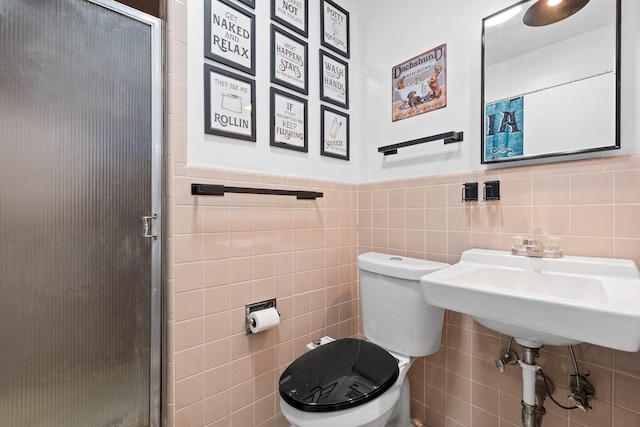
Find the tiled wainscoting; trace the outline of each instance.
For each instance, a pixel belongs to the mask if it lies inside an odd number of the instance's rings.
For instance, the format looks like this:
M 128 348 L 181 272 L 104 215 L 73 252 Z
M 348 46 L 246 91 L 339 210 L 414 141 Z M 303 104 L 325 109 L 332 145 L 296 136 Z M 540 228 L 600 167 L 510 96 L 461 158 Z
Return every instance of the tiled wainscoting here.
M 358 185 L 177 166 L 168 194 L 167 284 L 168 288 L 168 425 L 177 427 L 262 426 L 286 426 L 278 407 L 277 380 L 284 367 L 305 350 L 305 344 L 320 336 L 347 337 L 358 333 L 357 253 L 376 251 L 453 263 L 470 247 L 509 249 L 512 235 L 560 235 L 566 254 L 640 259 L 640 156 L 622 156 L 613 158 Z M 426 421 L 430 427 L 469 427 L 520 426 L 521 375 L 519 367 L 510 366 L 500 375 L 493 362 L 508 339 L 478 325 L 465 315 L 448 312 L 440 352 L 417 361 L 410 372 L 413 416 Z M 589 345 L 575 347 L 581 370 L 590 371 L 597 397 L 590 412 L 560 410 L 547 398 L 545 427 L 614 427 L 640 425 L 640 353 L 625 353 Z M 194 182 L 320 191 L 325 195 L 315 201 L 297 200 L 293 197 L 257 195 L 191 196 L 190 185 Z M 244 334 L 244 304 L 277 296 L 282 318 L 279 328 L 249 337 Z M 557 385 L 554 395 L 565 404 L 572 365 L 566 348 L 544 347 L 538 362 Z M 501 180 L 501 201 L 461 203 L 462 182 Z
M 359 253 L 371 250 L 452 263 L 456 263 L 463 250 L 474 247 L 509 250 L 513 235 L 561 236 L 566 254 L 577 255 L 628 258 L 640 262 L 640 155 L 618 157 L 489 171 L 470 174 L 443 176 L 367 184 L 358 186 L 358 221 Z M 441 350 L 437 354 L 418 360 L 410 372 L 413 416 L 425 420 L 430 427 L 474 427 L 521 426 L 522 381 L 520 367 L 510 365 L 502 375 L 494 366 L 494 359 L 506 345 L 508 337 L 500 336 L 460 314 L 448 312 Z M 547 399 L 544 427 L 601 427 L 640 426 L 640 353 L 626 353 L 588 345 L 578 345 L 575 349 L 582 370 L 591 372 L 590 380 L 595 385 L 597 400 L 592 401 L 593 410 L 587 413 L 560 409 Z M 555 398 L 567 405 L 569 375 L 573 370 L 567 348 L 544 347 L 538 360 L 546 374 L 556 382 Z M 462 183 L 491 181 L 500 180 L 502 200 L 489 202 L 461 202 Z
M 168 342 L 168 424 L 178 427 L 225 426 L 247 427 L 285 425 L 279 410 L 277 380 L 285 367 L 306 350 L 306 344 L 321 336 L 348 337 L 357 333 L 356 209 L 356 186 L 309 180 L 187 168 L 174 178 L 171 193 L 167 234 Z M 316 200 L 299 200 L 290 196 L 231 194 L 223 196 L 191 196 L 191 183 L 213 183 L 231 186 L 321 191 L 325 196 Z M 273 298 L 277 298 L 277 307 L 281 314 L 281 323 L 277 328 L 254 335 L 245 335 L 245 304 Z

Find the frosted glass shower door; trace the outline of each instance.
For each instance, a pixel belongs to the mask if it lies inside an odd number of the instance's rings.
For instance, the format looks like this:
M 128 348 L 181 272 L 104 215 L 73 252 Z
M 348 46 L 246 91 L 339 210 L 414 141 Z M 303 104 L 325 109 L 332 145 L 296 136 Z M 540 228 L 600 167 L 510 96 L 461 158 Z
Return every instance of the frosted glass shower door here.
M 0 427 L 136 427 L 159 426 L 160 389 L 161 263 L 162 62 L 160 21 L 108 0 L 1 0 L 0 5 Z M 157 217 L 147 220 L 148 232 L 159 237 L 144 237 L 143 217 Z

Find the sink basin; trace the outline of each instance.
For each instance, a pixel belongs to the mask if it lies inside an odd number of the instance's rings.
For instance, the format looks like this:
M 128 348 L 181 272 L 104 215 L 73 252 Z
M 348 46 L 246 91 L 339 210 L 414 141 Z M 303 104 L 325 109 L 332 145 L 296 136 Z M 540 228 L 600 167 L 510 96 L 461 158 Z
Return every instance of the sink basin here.
M 572 345 L 584 342 L 624 351 L 635 352 L 640 350 L 640 272 L 635 262 L 630 260 L 569 256 L 559 259 L 516 256 L 509 252 L 480 249 L 471 249 L 463 253 L 460 262 L 422 277 L 421 281 L 426 302 L 431 305 L 467 314 L 486 327 L 515 338 L 520 344 L 534 348 L 546 345 Z

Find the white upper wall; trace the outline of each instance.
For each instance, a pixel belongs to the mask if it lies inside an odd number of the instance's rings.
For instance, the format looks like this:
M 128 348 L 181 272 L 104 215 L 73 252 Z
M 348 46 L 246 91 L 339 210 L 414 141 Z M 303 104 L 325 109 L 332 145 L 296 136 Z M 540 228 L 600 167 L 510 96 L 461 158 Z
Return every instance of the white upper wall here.
M 251 171 L 289 176 L 317 178 L 349 183 L 358 182 L 358 155 L 351 154 L 351 162 L 320 155 L 320 103 L 319 84 L 320 6 L 317 0 L 309 0 L 309 37 L 305 39 L 290 30 L 285 31 L 308 43 L 308 96 L 291 91 L 270 82 L 270 72 L 271 0 L 256 0 L 256 10 L 247 9 L 256 15 L 256 73 L 254 77 L 204 58 L 204 1 L 192 1 L 188 2 L 188 86 L 187 90 L 188 116 L 188 163 L 192 165 Z M 203 66 L 204 62 L 256 80 L 256 143 L 204 133 L 204 75 Z M 270 146 L 270 86 L 289 92 L 296 96 L 308 99 L 308 153 L 301 152 Z M 361 50 L 353 44 L 359 37 L 352 29 L 351 42 L 351 55 L 349 72 L 353 73 L 352 82 L 358 81 L 353 62 L 362 56 L 352 53 Z M 351 12 L 351 20 L 355 14 L 353 1 L 337 1 Z M 351 101 L 358 96 L 355 92 L 350 94 Z M 351 117 L 351 129 L 357 122 Z M 347 113 L 353 114 L 353 106 Z M 352 140 L 352 150 L 356 143 Z
M 406 0 L 394 3 L 402 6 L 390 6 L 390 1 L 376 0 L 362 3 L 359 13 L 368 15 L 364 21 L 362 30 L 366 38 L 362 68 L 365 74 L 362 84 L 359 108 L 365 111 L 365 121 L 356 140 L 362 141 L 359 147 L 363 166 L 359 177 L 362 182 L 369 182 L 486 169 L 480 162 L 481 127 L 480 84 L 482 18 L 517 3 L 513 0 L 452 0 L 437 3 L 420 0 Z M 392 67 L 443 43 L 447 43 L 447 107 L 397 122 L 391 122 L 391 71 Z M 640 82 L 637 77 L 640 71 L 640 31 L 640 3 L 636 0 L 623 0 L 622 97 L 622 118 L 621 149 L 595 155 L 613 155 L 640 152 L 640 126 L 639 122 Z M 377 151 L 377 147 L 441 133 L 448 131 L 464 131 L 464 142 L 446 145 L 441 142 L 432 142 L 399 150 L 397 155 L 385 157 Z M 504 165 L 511 167 L 527 162 L 517 162 Z M 568 160 L 560 156 L 557 160 Z
M 302 153 L 269 146 L 269 90 L 270 84 L 269 63 L 270 39 L 270 0 L 256 0 L 257 72 L 257 143 L 204 134 L 203 65 L 206 61 L 203 54 L 203 2 L 190 2 L 188 6 L 189 28 L 188 61 L 188 164 L 348 182 L 369 182 L 479 170 L 487 167 L 480 164 L 481 115 L 480 100 L 480 74 L 482 18 L 514 4 L 516 0 L 450 0 L 446 2 L 367 0 L 334 0 L 350 12 L 351 28 L 351 57 L 349 61 L 350 82 L 351 160 L 347 161 L 320 156 L 320 117 L 318 58 L 320 24 L 318 0 L 309 0 L 309 125 L 309 153 Z M 397 122 L 391 120 L 391 68 L 443 43 L 447 43 L 447 107 Z M 622 0 L 622 106 L 621 149 L 597 155 L 612 155 L 640 152 L 640 90 L 640 1 Z M 395 155 L 386 157 L 377 151 L 377 147 L 423 137 L 448 131 L 464 131 L 464 142 L 445 145 L 441 142 L 433 142 L 402 149 Z

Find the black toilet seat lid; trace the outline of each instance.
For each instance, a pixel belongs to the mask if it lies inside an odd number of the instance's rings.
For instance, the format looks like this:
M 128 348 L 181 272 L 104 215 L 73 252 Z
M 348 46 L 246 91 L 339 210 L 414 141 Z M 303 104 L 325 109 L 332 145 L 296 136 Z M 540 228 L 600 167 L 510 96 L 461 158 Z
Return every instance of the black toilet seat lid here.
M 398 362 L 392 355 L 378 345 L 362 340 L 347 338 L 328 343 L 306 353 L 294 361 L 281 375 L 279 385 L 280 395 L 288 404 L 300 410 L 310 412 L 328 412 L 351 408 L 367 402 L 382 394 L 395 383 L 399 374 Z

